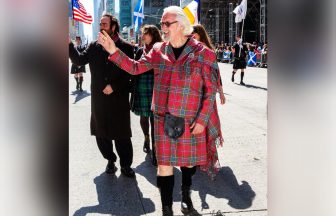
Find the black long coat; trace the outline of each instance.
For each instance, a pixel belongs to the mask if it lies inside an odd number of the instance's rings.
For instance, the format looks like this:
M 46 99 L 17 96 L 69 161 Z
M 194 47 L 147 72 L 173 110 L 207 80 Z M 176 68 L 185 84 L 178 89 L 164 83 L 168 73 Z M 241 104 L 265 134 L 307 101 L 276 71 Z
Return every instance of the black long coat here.
M 91 43 L 84 52 L 80 53 L 77 52 L 72 43 L 69 46 L 69 55 L 72 62 L 78 65 L 82 65 L 89 64 L 91 75 L 91 121 L 90 125 L 92 135 L 103 138 L 114 139 L 128 138 L 132 136 L 130 122 L 130 106 L 129 102 L 130 80 L 130 75 L 108 60 L 109 53 L 104 50 L 102 46 L 95 41 Z M 117 47 L 130 57 L 133 58 L 133 46 L 122 39 L 118 38 L 115 42 Z M 104 95 L 103 90 L 107 84 L 111 85 L 113 92 L 109 95 Z

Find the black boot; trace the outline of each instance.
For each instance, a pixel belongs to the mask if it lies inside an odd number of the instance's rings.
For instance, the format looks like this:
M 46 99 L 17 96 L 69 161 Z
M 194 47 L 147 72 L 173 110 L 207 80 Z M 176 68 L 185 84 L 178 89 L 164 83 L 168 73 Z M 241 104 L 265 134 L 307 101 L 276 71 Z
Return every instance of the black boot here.
M 163 206 L 162 209 L 162 215 L 165 216 L 173 216 L 173 213 L 172 206 Z
M 181 212 L 185 215 L 195 216 L 200 215 L 194 208 L 193 205 L 190 195 L 190 187 L 192 184 L 192 177 L 195 173 L 196 171 L 196 167 L 189 168 L 187 167 L 181 167 L 182 175 L 182 181 L 181 192 L 182 196 L 181 207 Z
M 117 172 L 117 166 L 116 168 L 115 164 L 113 160 L 108 160 L 108 164 L 107 164 L 105 172 L 108 174 L 115 174 L 116 170 Z
M 182 195 L 181 208 L 181 212 L 185 215 L 199 215 L 197 211 L 194 209 L 192 201 L 190 195 L 190 187 L 183 187 L 183 185 L 181 189 Z
M 76 90 L 79 90 L 79 78 L 77 77 L 75 77 L 76 83 Z
M 82 86 L 83 80 L 83 76 L 80 76 L 79 81 L 79 90 L 82 91 L 83 91 Z
M 243 81 L 244 76 L 244 72 L 241 72 L 241 79 L 240 83 L 241 85 L 245 85 L 245 83 Z
M 172 176 L 157 176 L 157 186 L 159 189 L 161 198 L 162 208 L 162 212 L 163 216 L 173 216 L 172 206 L 173 204 L 173 197 L 174 179 L 174 175 L 170 175 Z
M 145 138 L 143 148 L 143 152 L 148 153 L 150 152 L 150 142 L 149 135 L 145 135 Z
M 235 72 L 233 70 L 232 74 L 231 81 L 234 82 L 234 78 Z

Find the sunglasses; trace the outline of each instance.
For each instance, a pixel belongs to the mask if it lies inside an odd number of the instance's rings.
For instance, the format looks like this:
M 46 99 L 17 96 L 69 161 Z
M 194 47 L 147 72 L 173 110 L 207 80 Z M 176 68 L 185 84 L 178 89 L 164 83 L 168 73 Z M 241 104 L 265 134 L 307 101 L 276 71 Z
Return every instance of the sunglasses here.
M 160 22 L 161 29 L 164 25 L 167 27 L 168 28 L 173 24 L 179 22 L 177 21 L 170 22 L 166 21 L 168 22 Z

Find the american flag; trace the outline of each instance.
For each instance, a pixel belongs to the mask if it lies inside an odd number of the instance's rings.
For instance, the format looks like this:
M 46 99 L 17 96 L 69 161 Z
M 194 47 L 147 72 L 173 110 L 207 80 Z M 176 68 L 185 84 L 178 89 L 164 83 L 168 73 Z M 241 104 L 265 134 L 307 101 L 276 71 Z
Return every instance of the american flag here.
M 73 19 L 79 21 L 89 24 L 91 24 L 93 20 L 91 15 L 86 12 L 86 10 L 83 5 L 79 0 L 72 0 L 73 15 Z

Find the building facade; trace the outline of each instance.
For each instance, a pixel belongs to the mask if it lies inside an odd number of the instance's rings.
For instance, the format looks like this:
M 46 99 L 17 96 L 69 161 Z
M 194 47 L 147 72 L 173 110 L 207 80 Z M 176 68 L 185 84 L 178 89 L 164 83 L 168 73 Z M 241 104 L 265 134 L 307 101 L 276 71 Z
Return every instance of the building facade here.
M 98 33 L 100 30 L 100 20 L 102 15 L 106 9 L 106 0 L 95 0 L 93 4 L 94 13 L 93 16 L 93 20 L 94 20 L 92 24 L 92 39 L 97 41 Z
M 85 41 L 86 39 L 84 32 L 84 26 L 82 22 L 80 22 L 73 20 L 72 6 L 72 2 L 73 1 L 69 0 L 68 16 L 69 22 L 69 33 L 71 38 L 74 39 L 75 39 L 76 36 L 80 36 L 82 39 L 82 41 Z
M 201 0 L 201 22 L 204 26 L 208 32 L 211 38 L 214 43 L 221 43 L 222 41 L 225 43 L 232 44 L 234 41 L 235 35 L 242 33 L 242 23 L 235 23 L 235 14 L 232 12 L 236 6 L 240 4 L 241 0 Z M 266 4 L 266 0 L 249 0 L 247 7 L 247 14 L 244 23 L 243 40 L 251 43 L 255 41 L 261 43 L 267 42 L 267 23 L 266 14 L 267 10 Z
M 132 6 L 132 1 L 126 0 L 119 0 L 119 16 L 120 26 L 122 30 L 124 27 L 128 27 L 132 26 L 132 13 L 133 15 Z
M 106 6 L 106 12 L 111 13 L 109 14 L 115 15 L 115 1 L 113 0 L 106 0 L 105 4 Z

